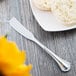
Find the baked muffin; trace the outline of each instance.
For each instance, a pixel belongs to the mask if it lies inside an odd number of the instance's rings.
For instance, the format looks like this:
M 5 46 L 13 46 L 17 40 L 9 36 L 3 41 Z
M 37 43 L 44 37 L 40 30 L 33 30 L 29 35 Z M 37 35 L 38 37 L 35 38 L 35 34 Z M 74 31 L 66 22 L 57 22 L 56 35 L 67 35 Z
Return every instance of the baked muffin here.
M 57 18 L 58 19 L 65 25 L 72 25 L 76 24 L 76 0 L 51 0 L 51 5 L 50 3 L 52 12 Z
M 52 10 L 51 9 L 50 2 L 50 0 L 32 0 L 32 1 L 35 6 L 36 7 L 41 10 L 48 11 Z

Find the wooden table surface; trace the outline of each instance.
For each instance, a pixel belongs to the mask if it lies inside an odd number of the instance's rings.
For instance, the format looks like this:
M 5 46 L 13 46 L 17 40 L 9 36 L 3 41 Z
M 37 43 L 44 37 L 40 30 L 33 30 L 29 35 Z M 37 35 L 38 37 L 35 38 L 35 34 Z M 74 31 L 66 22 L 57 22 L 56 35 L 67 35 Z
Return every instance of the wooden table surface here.
M 49 32 L 45 32 L 39 25 L 35 19 L 33 15 L 30 7 L 29 0 L 0 0 L 0 19 L 10 19 L 14 16 L 28 29 L 35 35 L 38 40 L 54 52 L 59 56 L 62 58 L 63 58 L 71 62 L 71 70 L 69 72 L 65 73 L 61 72 L 59 68 L 53 59 L 39 47 L 39 46 L 32 42 L 26 39 L 22 36 L 19 34 L 7 24 L 6 24 L 2 26 L 0 26 L 0 35 L 3 35 L 7 33 L 8 31 L 9 33 L 8 39 L 16 42 L 20 49 L 22 49 L 26 50 L 27 56 L 27 62 L 25 63 L 29 64 L 29 63 L 33 64 L 33 68 L 31 74 L 32 72 L 32 76 L 76 76 L 76 30 L 74 30 L 63 32 L 56 32 L 58 33 L 54 32 L 54 33 Z

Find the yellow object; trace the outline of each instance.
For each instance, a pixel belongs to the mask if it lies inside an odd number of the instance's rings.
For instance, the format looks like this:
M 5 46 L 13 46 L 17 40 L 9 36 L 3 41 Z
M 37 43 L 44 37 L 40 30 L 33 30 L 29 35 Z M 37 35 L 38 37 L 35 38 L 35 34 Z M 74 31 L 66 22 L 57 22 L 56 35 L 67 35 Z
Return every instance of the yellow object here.
M 26 55 L 25 56 L 25 51 L 20 51 L 15 43 L 7 40 L 5 37 L 0 37 L 0 76 L 31 76 L 30 71 L 32 69 L 32 65 L 25 65 Z

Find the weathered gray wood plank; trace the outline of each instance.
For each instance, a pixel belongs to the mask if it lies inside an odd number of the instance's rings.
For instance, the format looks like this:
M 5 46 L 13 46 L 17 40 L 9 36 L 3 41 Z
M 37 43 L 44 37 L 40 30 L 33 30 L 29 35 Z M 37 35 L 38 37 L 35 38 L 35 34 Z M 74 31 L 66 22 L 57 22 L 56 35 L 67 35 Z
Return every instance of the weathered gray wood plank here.
M 18 45 L 20 49 L 22 49 L 26 50 L 27 54 L 27 62 L 25 63 L 29 64 L 27 63 L 32 63 L 33 65 L 32 75 L 35 76 L 76 76 L 76 30 L 73 30 L 65 32 L 51 33 L 43 31 L 42 29 L 36 21 L 33 15 L 30 7 L 29 0 L 4 0 L 0 2 L 0 19 L 4 17 L 4 18 L 9 19 L 13 17 L 14 16 L 28 29 L 33 32 L 37 39 L 40 41 L 46 46 L 58 55 L 63 58 L 71 62 L 72 66 L 72 68 L 70 72 L 65 73 L 61 72 L 54 60 L 39 47 L 39 46 L 32 42 L 26 39 L 19 34 L 15 31 L 9 26 L 5 24 L 4 26 L 0 26 L 0 35 L 3 35 L 9 31 L 10 31 L 10 33 L 8 37 L 9 40 L 11 40 L 15 41 Z

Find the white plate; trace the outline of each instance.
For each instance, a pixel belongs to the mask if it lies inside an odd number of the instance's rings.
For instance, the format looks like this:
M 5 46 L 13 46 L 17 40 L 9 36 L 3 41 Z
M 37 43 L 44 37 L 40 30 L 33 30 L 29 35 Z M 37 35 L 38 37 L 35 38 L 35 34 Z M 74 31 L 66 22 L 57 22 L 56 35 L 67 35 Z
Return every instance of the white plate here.
M 64 31 L 74 29 L 76 28 L 76 25 L 70 26 L 65 26 L 63 25 L 55 19 L 51 12 L 47 12 L 38 10 L 35 6 L 34 8 L 34 4 L 33 6 L 32 0 L 30 0 L 30 4 L 32 9 L 32 11 L 34 15 L 34 16 L 41 27 L 46 31 L 53 32 L 60 31 Z

